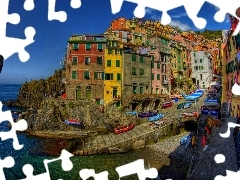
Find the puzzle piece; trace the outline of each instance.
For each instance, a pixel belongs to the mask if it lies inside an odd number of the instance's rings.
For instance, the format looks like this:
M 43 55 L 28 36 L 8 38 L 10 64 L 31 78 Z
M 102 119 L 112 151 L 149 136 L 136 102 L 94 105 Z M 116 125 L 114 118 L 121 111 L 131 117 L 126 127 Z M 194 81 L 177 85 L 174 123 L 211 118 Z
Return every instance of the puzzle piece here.
M 67 13 L 64 11 L 60 11 L 56 12 L 55 10 L 56 0 L 48 0 L 48 20 L 50 21 L 55 20 L 59 20 L 61 22 L 65 22 L 67 19 Z M 76 9 L 81 7 L 81 0 L 71 0 L 70 5 L 73 9 Z M 25 0 L 28 1 L 32 1 L 30 2 L 34 3 L 33 0 Z M 28 2 L 29 4 L 31 3 L 29 2 Z
M 14 159 L 10 156 L 7 157 L 2 160 L 0 158 L 0 179 L 2 180 L 6 180 L 3 170 L 3 168 L 10 168 L 14 166 L 15 164 L 15 163 Z
M 236 126 L 240 127 L 240 125 L 235 123 L 229 122 L 228 124 L 228 128 L 226 133 L 222 134 L 220 132 L 220 136 L 224 138 L 228 138 L 230 135 L 230 128 L 235 128 Z
M 203 18 L 201 18 L 197 16 L 202 7 L 205 2 L 208 2 L 218 7 L 219 7 L 219 11 L 216 13 L 214 17 L 217 22 L 223 22 L 227 13 L 231 14 L 235 17 L 239 19 L 236 15 L 236 9 L 240 6 L 240 2 L 234 0 L 229 3 L 229 1 L 209 0 L 200 0 L 196 1 L 188 0 L 177 1 L 173 0 L 162 0 L 158 1 L 152 0 L 147 1 L 143 0 L 126 0 L 124 1 L 135 3 L 138 5 L 134 11 L 134 15 L 139 18 L 143 18 L 145 15 L 145 9 L 148 8 L 154 9 L 162 12 L 161 24 L 165 25 L 169 24 L 171 22 L 171 18 L 167 12 L 171 10 L 179 7 L 184 6 L 185 9 L 188 16 L 193 22 L 196 27 L 200 29 L 203 29 L 206 25 L 207 21 Z M 124 0 L 114 0 L 110 0 L 111 4 L 112 13 L 115 14 L 119 12 L 120 12 Z M 236 36 L 236 34 L 240 29 L 240 25 L 238 25 L 234 33 Z
M 29 58 L 29 54 L 25 51 L 25 47 L 34 42 L 33 38 L 35 34 L 35 29 L 31 27 L 26 27 L 25 32 L 26 39 L 20 39 L 16 38 L 6 37 L 6 30 L 7 24 L 8 22 L 12 24 L 18 24 L 20 21 L 20 17 L 19 15 L 15 13 L 11 14 L 8 14 L 9 0 L 1 0 L 0 3 L 0 17 L 1 15 L 0 22 L 0 43 L 1 41 L 0 48 L 0 54 L 2 54 L 5 60 L 15 53 L 18 53 L 19 58 L 22 62 L 26 62 Z
M 3 112 L 2 109 L 2 103 L 0 100 L 0 123 L 7 120 L 8 121 L 11 123 L 11 130 L 7 132 L 0 132 L 0 136 L 3 141 L 7 139 L 13 139 L 13 148 L 16 150 L 20 150 L 23 146 L 24 145 L 20 145 L 17 136 L 16 131 L 23 131 L 27 129 L 27 122 L 23 119 L 22 119 L 15 123 L 12 118 L 12 115 L 10 110 Z
M 239 97 L 240 93 L 240 86 L 236 83 L 235 83 L 232 88 L 232 92 L 234 95 L 238 95 Z
M 157 177 L 158 176 L 158 172 L 157 169 L 153 168 L 147 169 L 147 171 L 144 167 L 144 161 L 143 159 L 139 159 L 134 162 L 121 166 L 116 168 L 116 172 L 117 171 L 119 175 L 119 180 L 122 177 L 129 176 L 127 175 L 137 174 L 139 179 L 140 180 L 145 180 L 147 178 L 152 178 L 152 179 Z
M 24 9 L 27 11 L 32 11 L 34 9 L 35 5 L 34 4 L 34 0 L 25 0 L 24 5 Z
M 80 177 L 84 180 L 86 180 L 91 177 L 94 177 L 94 180 L 108 180 L 108 172 L 106 171 L 96 174 L 95 171 L 96 170 L 90 169 L 82 169 L 79 173 Z
M 25 164 L 22 169 L 24 174 L 26 175 L 26 178 L 21 180 L 51 180 L 50 177 L 50 173 L 48 168 L 48 164 L 52 162 L 54 162 L 60 160 L 62 161 L 62 165 L 61 163 L 62 168 L 64 171 L 68 171 L 72 169 L 73 167 L 73 165 L 70 159 L 73 155 L 67 151 L 63 149 L 59 158 L 54 159 L 50 160 L 46 160 L 46 159 L 43 161 L 46 171 L 45 173 L 39 174 L 35 176 L 34 174 L 33 176 L 33 166 L 29 164 Z

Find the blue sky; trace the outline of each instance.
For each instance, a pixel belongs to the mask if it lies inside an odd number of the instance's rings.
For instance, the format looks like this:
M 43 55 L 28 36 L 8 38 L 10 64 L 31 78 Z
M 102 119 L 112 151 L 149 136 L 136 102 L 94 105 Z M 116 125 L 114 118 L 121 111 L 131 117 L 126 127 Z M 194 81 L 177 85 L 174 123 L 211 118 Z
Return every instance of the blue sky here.
M 22 63 L 19 59 L 17 54 L 15 54 L 3 62 L 5 63 L 1 74 L 0 72 L 0 83 L 19 84 L 24 83 L 26 80 L 46 78 L 52 75 L 56 69 L 61 68 L 60 62 L 66 51 L 67 41 L 69 36 L 76 33 L 81 34 L 102 33 L 109 27 L 111 20 L 121 17 L 131 18 L 134 17 L 133 12 L 136 6 L 136 4 L 124 2 L 121 11 L 114 15 L 111 12 L 110 0 L 82 0 L 82 6 L 78 9 L 72 9 L 70 5 L 70 0 L 56 0 L 56 11 L 64 11 L 68 14 L 68 18 L 66 22 L 62 23 L 58 21 L 48 21 L 47 16 L 48 4 L 48 0 L 35 0 L 35 9 L 32 11 L 25 11 L 23 7 L 24 0 L 10 0 L 9 13 L 18 13 L 21 17 L 21 22 L 17 25 L 7 24 L 7 36 L 11 37 L 22 38 L 24 39 L 24 29 L 28 26 L 34 27 L 36 31 L 35 39 L 34 43 L 26 47 L 26 50 L 30 53 L 30 57 L 29 61 Z M 214 15 L 217 11 L 217 8 L 209 4 L 205 3 L 202 9 L 199 13 L 199 16 L 207 19 L 208 23 L 206 29 L 216 30 L 223 29 L 229 29 L 230 26 L 227 20 L 222 23 L 219 23 L 214 20 Z M 169 11 L 172 18 L 171 24 L 177 26 L 181 29 L 186 30 L 198 30 L 193 24 L 186 14 L 185 9 L 183 7 Z M 160 20 L 161 18 L 161 12 L 150 9 L 147 9 L 145 19 Z

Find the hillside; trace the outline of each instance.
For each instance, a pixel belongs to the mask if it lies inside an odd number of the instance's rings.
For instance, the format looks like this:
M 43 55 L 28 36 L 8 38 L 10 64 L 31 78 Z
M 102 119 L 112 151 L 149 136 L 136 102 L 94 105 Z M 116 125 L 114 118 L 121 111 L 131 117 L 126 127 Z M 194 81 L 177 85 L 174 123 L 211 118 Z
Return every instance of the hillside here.
M 199 34 L 205 37 L 206 39 L 215 40 L 219 38 L 222 38 L 222 30 L 209 30 L 205 29 L 204 31 L 195 31 L 196 34 Z

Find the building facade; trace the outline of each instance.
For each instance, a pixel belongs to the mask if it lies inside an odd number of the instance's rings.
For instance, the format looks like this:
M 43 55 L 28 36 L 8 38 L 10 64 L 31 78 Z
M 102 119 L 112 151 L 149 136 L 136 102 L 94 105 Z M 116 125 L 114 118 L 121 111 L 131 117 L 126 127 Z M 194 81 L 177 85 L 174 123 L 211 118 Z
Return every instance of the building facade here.
M 120 106 L 121 100 L 121 96 L 122 90 L 121 92 L 122 80 L 122 67 L 123 69 L 122 62 L 122 56 L 123 50 L 122 45 L 119 41 L 113 40 L 108 40 L 106 45 L 105 54 L 105 66 L 104 70 L 105 74 L 104 85 L 104 105 L 107 105 L 109 102 L 116 101 L 118 106 Z
M 195 79 L 195 83 L 196 85 L 202 87 L 200 88 L 205 88 L 209 87 L 212 80 L 212 58 L 210 54 L 206 51 L 193 51 L 191 52 L 192 66 L 192 78 Z
M 66 95 L 68 99 L 93 99 L 99 103 L 103 100 L 104 96 L 104 52 L 106 42 L 103 35 L 73 35 L 69 38 L 68 45 L 68 51 L 66 57 Z
M 124 50 L 123 57 L 122 80 L 122 96 L 121 100 L 123 103 L 127 102 L 130 97 L 134 94 L 151 94 L 151 56 L 143 54 L 139 54 L 131 52 L 125 51 Z

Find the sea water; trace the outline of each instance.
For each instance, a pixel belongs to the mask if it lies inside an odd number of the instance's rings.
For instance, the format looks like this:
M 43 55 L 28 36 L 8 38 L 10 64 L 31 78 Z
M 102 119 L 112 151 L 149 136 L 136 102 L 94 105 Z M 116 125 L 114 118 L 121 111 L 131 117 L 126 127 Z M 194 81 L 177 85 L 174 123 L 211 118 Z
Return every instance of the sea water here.
M 19 143 L 25 145 L 21 150 L 17 150 L 13 149 L 12 144 L 12 139 L 9 139 L 2 142 L 0 138 L 0 156 L 2 160 L 6 157 L 11 156 L 15 159 L 15 164 L 13 168 L 3 169 L 7 180 L 23 179 L 25 176 L 22 171 L 22 167 L 26 164 L 30 164 L 33 166 L 34 170 L 33 174 L 36 175 L 46 173 L 46 170 L 43 164 L 43 159 L 50 159 L 58 157 L 51 156 L 47 153 L 49 149 L 49 143 L 46 143 L 46 140 L 38 138 L 27 136 L 23 133 L 17 133 Z M 61 162 L 59 161 L 49 164 L 48 168 L 50 172 L 49 176 L 50 176 L 52 180 L 58 179 L 73 180 L 80 180 L 79 171 L 86 168 L 89 169 L 95 169 L 95 173 L 99 173 L 103 171 L 108 171 L 110 180 L 118 179 L 118 175 L 115 169 L 116 167 L 130 163 L 136 160 L 141 159 L 141 155 L 136 152 L 121 154 L 111 155 L 103 155 L 81 156 L 75 156 L 70 159 L 73 163 L 73 169 L 67 172 L 63 171 L 61 167 Z M 10 100 L 16 99 L 21 85 L 0 84 L 0 101 L 4 102 Z M 0 131 L 9 131 L 8 123 L 9 122 L 5 121 L 0 124 Z M 12 107 L 8 107 L 4 105 L 2 111 L 11 110 L 17 111 L 19 108 Z M 138 179 L 136 175 L 132 175 L 120 179 L 122 180 L 127 179 L 131 180 Z M 59 146 L 60 141 L 51 140 L 52 148 Z

